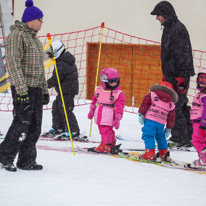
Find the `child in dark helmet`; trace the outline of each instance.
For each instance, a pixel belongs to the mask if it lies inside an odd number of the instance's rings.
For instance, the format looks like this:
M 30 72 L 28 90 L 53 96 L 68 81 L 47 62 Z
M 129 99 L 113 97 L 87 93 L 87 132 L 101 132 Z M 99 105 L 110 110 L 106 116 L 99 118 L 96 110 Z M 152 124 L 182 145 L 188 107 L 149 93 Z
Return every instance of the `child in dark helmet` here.
M 190 110 L 190 116 L 193 126 L 193 133 L 192 137 L 193 141 L 192 142 L 194 146 L 195 147 L 199 157 L 199 159 L 192 162 L 190 166 L 191 167 L 198 168 L 202 168 L 206 169 L 206 68 L 203 68 L 199 71 L 197 79 L 197 88 L 199 91 L 195 96 L 193 100 L 191 112 Z
M 77 68 L 75 62 L 75 58 L 69 51 L 65 51 L 65 47 L 63 43 L 58 40 L 52 42 L 53 53 L 55 58 L 60 82 L 63 96 L 67 113 L 69 124 L 73 139 L 78 138 L 80 134 L 80 131 L 77 120 L 73 112 L 74 108 L 74 99 L 75 95 L 77 95 L 79 91 L 78 76 Z M 69 139 L 69 136 L 62 101 L 55 69 L 51 78 L 47 81 L 48 85 L 48 89 L 54 87 L 58 94 L 52 106 L 52 129 L 46 135 L 50 136 L 54 135 L 56 139 Z M 53 57 L 50 48 L 46 52 L 49 58 Z
M 115 133 L 112 128 L 118 129 L 120 125 L 120 120 L 122 119 L 125 102 L 125 96 L 121 89 L 120 82 L 120 78 L 119 74 L 117 70 L 113 68 L 106 68 L 101 71 L 100 76 L 102 86 L 98 86 L 95 91 L 95 95 L 93 96 L 88 117 L 90 119 L 94 118 L 95 123 L 98 125 L 99 131 L 101 135 L 101 144 L 93 150 L 96 152 L 111 152 L 111 148 L 115 147 L 116 140 Z
M 153 160 L 160 161 L 165 160 L 169 160 L 169 155 L 167 142 L 166 138 L 170 136 L 171 130 L 173 128 L 175 120 L 175 104 L 178 99 L 177 93 L 173 90 L 173 86 L 169 83 L 164 81 L 158 84 L 154 85 L 150 88 L 150 92 L 145 97 L 139 109 L 139 120 L 140 124 L 144 125 L 142 129 L 143 132 L 142 137 L 145 143 L 145 153 L 139 156 L 140 159 Z M 155 139 L 157 142 L 159 151 L 155 156 Z M 165 129 L 164 130 L 165 124 L 167 124 Z

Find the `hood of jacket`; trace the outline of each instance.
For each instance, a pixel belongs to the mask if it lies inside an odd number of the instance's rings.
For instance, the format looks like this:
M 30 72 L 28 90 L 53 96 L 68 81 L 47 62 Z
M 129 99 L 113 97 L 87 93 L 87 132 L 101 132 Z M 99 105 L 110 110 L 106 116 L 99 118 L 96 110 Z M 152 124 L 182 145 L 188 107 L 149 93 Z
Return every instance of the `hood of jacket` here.
M 71 65 L 75 64 L 75 58 L 71 53 L 67 51 L 68 52 L 64 52 L 61 56 L 60 54 L 60 57 L 56 59 L 57 62 L 61 62 L 59 61 L 64 62 Z
M 173 90 L 169 88 L 166 86 L 155 84 L 157 85 L 153 85 L 150 89 L 150 92 L 155 92 L 157 95 L 162 101 L 169 102 L 173 101 L 175 103 L 178 101 L 178 97 L 177 93 Z
M 161 1 L 161 2 L 157 4 L 151 13 L 151 15 L 159 15 L 164 17 L 165 18 L 165 22 L 162 25 L 164 26 L 168 24 L 170 24 L 177 21 L 178 18 L 174 9 L 172 5 L 172 4 L 167 1 Z
M 15 30 L 19 30 L 21 33 L 21 31 L 24 32 L 31 34 L 31 36 L 37 36 L 38 31 L 36 31 L 30 28 L 26 25 L 26 23 L 18 21 L 19 20 L 16 20 L 14 25 L 10 26 L 10 30 L 11 32 Z

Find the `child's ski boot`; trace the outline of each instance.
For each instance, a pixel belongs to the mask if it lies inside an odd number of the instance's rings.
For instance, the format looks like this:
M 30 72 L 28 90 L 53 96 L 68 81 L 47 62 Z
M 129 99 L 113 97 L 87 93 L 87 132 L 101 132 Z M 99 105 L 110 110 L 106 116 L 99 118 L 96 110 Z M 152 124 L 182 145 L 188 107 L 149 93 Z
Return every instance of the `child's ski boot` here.
M 104 153 L 119 154 L 117 153 L 122 152 L 122 150 L 120 148 L 121 144 L 117 145 L 114 144 L 116 143 L 112 144 L 105 144 L 101 143 L 98 147 L 90 148 L 89 147 L 88 151 L 91 151 L 99 153 Z
M 206 170 L 206 148 L 204 148 L 199 154 L 199 159 L 194 161 L 190 164 L 189 163 L 188 167 L 195 168 L 201 168 L 205 170 Z
M 59 130 L 51 129 L 50 128 L 49 132 L 46 132 L 41 135 L 43 137 L 54 137 L 63 133 L 65 131 L 62 129 L 57 129 Z
M 94 152 L 101 153 L 110 153 L 112 146 L 112 144 L 102 144 L 102 142 L 99 146 L 94 149 Z
M 170 154 L 168 150 L 169 149 L 162 149 L 164 150 L 159 150 L 159 152 L 155 155 L 154 160 L 158 162 L 167 161 L 171 161 Z
M 86 135 L 85 137 L 85 133 L 81 133 L 81 134 L 78 132 L 73 132 L 72 134 L 71 132 L 72 140 L 85 142 L 89 140 L 88 139 Z M 55 137 L 55 140 L 70 140 L 70 136 L 69 132 L 64 132 L 64 133 L 59 135 Z
M 150 160 L 152 160 L 150 161 L 154 160 L 155 153 L 155 149 L 145 149 L 145 153 L 144 154 L 139 156 L 139 159 Z

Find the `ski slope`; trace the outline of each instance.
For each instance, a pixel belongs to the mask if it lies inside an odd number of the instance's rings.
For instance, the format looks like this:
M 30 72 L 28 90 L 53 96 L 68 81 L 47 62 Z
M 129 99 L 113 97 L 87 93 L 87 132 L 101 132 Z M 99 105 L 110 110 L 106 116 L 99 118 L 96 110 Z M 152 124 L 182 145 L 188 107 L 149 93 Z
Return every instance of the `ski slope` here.
M 124 159 L 103 155 L 80 154 L 76 153 L 74 156 L 71 151 L 61 151 L 38 149 L 37 163 L 43 164 L 44 168 L 42 171 L 25 171 L 19 170 L 13 173 L 4 170 L 0 168 L 0 206 L 38 206 L 67 206 L 106 206 L 162 206 L 160 205 L 169 206 L 205 206 L 206 176 L 198 173 L 172 169 L 161 167 L 155 165 L 129 161 Z M 144 144 L 141 140 L 141 127 L 138 121 L 137 115 L 129 113 L 124 113 L 120 128 L 116 133 L 121 135 L 129 141 L 119 141 L 116 143 L 122 143 L 122 148 L 144 148 Z M 89 106 L 75 107 L 75 113 L 79 122 L 81 132 L 86 131 L 87 136 L 89 134 L 90 122 L 87 118 L 87 114 L 89 110 Z M 171 151 L 171 157 L 176 160 L 180 160 L 190 162 L 197 158 L 196 152 Z M 12 120 L 12 112 L 0 112 L 0 118 L 1 120 L 0 129 L 5 136 Z M 42 146 L 55 147 L 61 149 L 67 147 L 71 147 L 71 142 L 42 141 L 38 141 L 38 147 L 44 148 Z M 49 130 L 51 126 L 51 111 L 44 110 L 42 132 Z M 93 124 L 91 140 L 100 141 L 100 136 L 98 132 L 97 126 Z M 87 143 L 73 142 L 74 147 L 86 147 L 98 145 L 94 143 Z

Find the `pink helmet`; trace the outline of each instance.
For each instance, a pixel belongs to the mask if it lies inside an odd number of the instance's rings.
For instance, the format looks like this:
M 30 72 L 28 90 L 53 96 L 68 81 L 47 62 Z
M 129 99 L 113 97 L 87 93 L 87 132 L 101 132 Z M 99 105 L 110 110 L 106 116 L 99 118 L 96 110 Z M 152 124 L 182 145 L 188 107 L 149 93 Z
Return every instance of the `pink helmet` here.
M 119 87 L 120 79 L 120 78 L 119 74 L 117 70 L 113 68 L 105 68 L 101 71 L 100 75 L 100 79 L 102 84 L 103 89 L 114 89 L 118 87 Z M 114 87 L 109 86 L 108 83 L 109 81 L 109 83 L 116 82 L 117 82 L 117 85 Z

